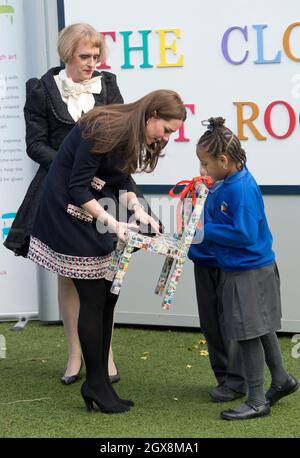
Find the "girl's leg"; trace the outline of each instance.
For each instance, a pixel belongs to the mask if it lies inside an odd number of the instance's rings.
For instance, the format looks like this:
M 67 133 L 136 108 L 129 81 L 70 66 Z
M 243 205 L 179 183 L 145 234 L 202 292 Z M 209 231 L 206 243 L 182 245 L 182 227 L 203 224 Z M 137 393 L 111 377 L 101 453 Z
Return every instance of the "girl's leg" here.
M 239 341 L 243 358 L 247 384 L 248 388 L 248 393 L 247 404 L 254 406 L 260 406 L 265 404 L 266 402 L 264 390 L 264 367 L 265 359 L 264 350 L 261 341 L 259 337 L 247 340 Z
M 288 374 L 284 367 L 279 343 L 275 332 L 271 332 L 261 337 L 261 339 L 265 352 L 266 362 L 270 371 L 272 379 L 271 385 L 266 393 L 266 397 L 272 406 L 283 397 L 293 393 L 299 388 L 299 383 L 292 375 Z
M 278 340 L 275 332 L 274 331 L 260 337 L 264 350 L 266 363 L 270 371 L 272 378 L 272 385 L 280 387 L 286 382 L 289 376 L 285 369 L 283 364 L 281 352 Z
M 106 287 L 104 279 L 94 280 L 83 280 L 73 279 L 80 298 L 80 309 L 78 323 L 78 332 L 86 368 L 86 381 L 83 385 L 81 391 L 88 408 L 92 408 L 94 401 L 102 411 L 106 413 L 116 413 L 128 411 L 129 407 L 117 401 L 107 380 L 108 376 L 108 356 L 112 325 L 112 317 L 110 321 L 107 311 L 112 307 L 108 306 Z
M 264 362 L 265 360 L 263 347 L 260 338 L 256 338 L 247 340 L 239 341 L 241 349 L 244 365 L 247 386 L 248 388 L 248 398 L 246 402 L 234 408 L 221 413 L 221 417 L 228 420 L 248 419 L 267 415 L 271 412 L 269 406 L 266 402 L 264 391 Z

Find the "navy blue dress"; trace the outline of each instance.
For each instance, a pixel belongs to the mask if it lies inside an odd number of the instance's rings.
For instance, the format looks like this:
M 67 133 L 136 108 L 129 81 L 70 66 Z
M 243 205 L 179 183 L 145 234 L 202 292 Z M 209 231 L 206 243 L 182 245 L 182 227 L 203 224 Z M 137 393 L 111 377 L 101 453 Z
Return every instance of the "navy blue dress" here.
M 106 228 L 82 208 L 83 204 L 93 199 L 100 200 L 100 204 L 111 214 L 118 219 L 115 211 L 118 207 L 119 191 L 134 191 L 130 175 L 125 173 L 121 170 L 124 164 L 122 151 L 114 151 L 103 154 L 97 154 L 91 153 L 92 143 L 83 138 L 79 127 L 75 126 L 64 140 L 52 164 L 46 179 L 45 186 L 36 217 L 31 237 L 28 258 L 50 270 L 66 277 L 93 279 L 101 278 L 112 279 L 108 268 L 116 240 L 115 234 L 108 232 Z

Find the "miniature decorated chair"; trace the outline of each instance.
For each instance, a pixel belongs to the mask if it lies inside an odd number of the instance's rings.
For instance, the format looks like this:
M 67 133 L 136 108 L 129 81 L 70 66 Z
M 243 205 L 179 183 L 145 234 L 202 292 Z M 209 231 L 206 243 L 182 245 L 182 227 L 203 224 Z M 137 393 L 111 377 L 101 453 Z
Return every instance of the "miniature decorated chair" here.
M 173 234 L 163 234 L 152 237 L 132 231 L 128 231 L 126 235 L 126 243 L 120 242 L 119 241 L 110 265 L 110 269 L 114 275 L 111 292 L 115 294 L 119 294 L 132 253 L 136 249 L 144 249 L 150 252 L 166 256 L 162 270 L 156 286 L 155 293 L 164 296 L 162 307 L 169 310 L 175 291 L 191 244 L 201 215 L 208 192 L 207 186 L 211 186 L 212 182 L 210 178 L 199 176 L 189 181 L 185 180 L 179 182 L 170 190 L 169 195 L 172 197 L 180 197 L 180 201 L 177 207 L 177 233 Z M 174 190 L 177 185 L 186 185 L 180 193 L 175 195 Z

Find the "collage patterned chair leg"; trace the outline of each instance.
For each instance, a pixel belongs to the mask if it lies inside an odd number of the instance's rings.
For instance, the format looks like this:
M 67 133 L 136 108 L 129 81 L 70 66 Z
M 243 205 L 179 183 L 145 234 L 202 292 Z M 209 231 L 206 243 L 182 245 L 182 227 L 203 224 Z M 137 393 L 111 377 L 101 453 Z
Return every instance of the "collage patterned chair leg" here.
M 164 262 L 161 273 L 156 286 L 155 290 L 155 294 L 159 295 L 163 295 L 167 282 L 168 279 L 174 263 L 175 259 L 169 256 L 167 256 Z
M 123 281 L 131 256 L 132 253 L 134 249 L 134 247 L 127 244 L 126 244 L 124 249 L 123 252 L 119 258 L 119 261 L 116 270 L 116 274 L 113 281 L 110 292 L 118 295 L 120 291 Z
M 169 310 L 172 302 L 173 301 L 176 288 L 182 272 L 186 257 L 182 259 L 177 259 L 175 262 L 174 269 L 172 274 L 169 280 L 164 297 L 162 305 L 163 309 L 168 310 Z
M 110 271 L 114 273 L 118 270 L 119 263 L 124 251 L 126 244 L 119 241 L 114 252 L 113 256 L 112 256 L 109 268 Z

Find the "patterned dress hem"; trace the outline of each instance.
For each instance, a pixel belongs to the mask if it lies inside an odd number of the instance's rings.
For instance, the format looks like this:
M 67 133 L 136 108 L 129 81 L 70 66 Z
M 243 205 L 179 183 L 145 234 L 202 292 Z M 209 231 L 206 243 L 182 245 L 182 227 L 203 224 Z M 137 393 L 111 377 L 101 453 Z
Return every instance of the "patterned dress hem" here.
M 95 279 L 105 279 L 109 281 L 113 281 L 114 272 L 109 267 L 114 252 L 104 256 L 98 257 L 85 257 L 75 256 L 58 253 L 53 250 L 47 245 L 35 237 L 31 236 L 30 239 L 29 252 L 28 250 L 27 258 L 47 269 L 62 276 L 71 278 L 92 280 Z

